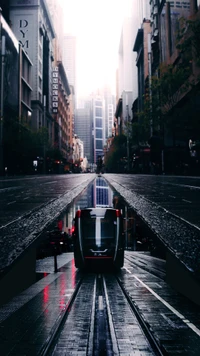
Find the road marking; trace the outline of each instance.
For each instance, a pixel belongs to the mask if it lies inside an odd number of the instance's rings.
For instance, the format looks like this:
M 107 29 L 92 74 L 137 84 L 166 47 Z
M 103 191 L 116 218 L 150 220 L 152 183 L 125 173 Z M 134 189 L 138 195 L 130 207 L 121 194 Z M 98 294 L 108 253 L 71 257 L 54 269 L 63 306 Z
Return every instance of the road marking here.
M 185 328 L 185 325 L 181 326 L 179 325 L 175 325 L 177 324 L 173 322 L 170 318 L 170 317 L 167 316 L 163 313 L 159 314 L 167 321 L 167 323 L 175 329 L 175 328 L 180 329 L 181 328 Z
M 99 311 L 103 310 L 104 309 L 103 304 L 103 297 L 101 296 L 99 296 L 98 305 L 99 303 Z
M 125 270 L 130 274 L 138 281 L 152 294 L 160 301 L 171 311 L 178 317 L 191 329 L 199 336 L 200 336 L 200 329 L 199 329 L 192 323 L 188 320 L 180 313 L 173 307 L 161 297 L 156 293 L 149 287 L 136 276 L 137 275 L 132 274 L 132 272 L 127 269 L 129 268 L 124 267 Z
M 169 197 L 176 199 L 176 197 L 172 195 L 169 195 Z
M 182 199 L 182 201 L 190 203 L 191 203 L 193 202 L 185 199 Z
M 51 184 L 59 182 L 56 180 L 57 181 L 46 182 L 42 184 Z
M 21 188 L 17 186 L 15 187 L 14 185 L 13 187 L 1 188 L 0 189 L 0 193 L 13 190 L 18 190 Z
M 16 201 L 13 201 L 8 203 L 6 204 L 9 205 L 16 203 Z
M 195 186 L 180 184 L 173 184 L 176 185 L 186 187 L 190 189 L 195 189 L 193 190 L 197 189 L 200 189 L 200 187 L 199 186 Z
M 200 189 L 200 186 L 195 186 L 191 185 L 187 184 L 189 185 L 185 184 L 180 184 L 167 182 L 165 183 L 161 183 L 164 185 L 172 185 L 181 187 L 185 187 L 190 189 L 193 190 L 198 189 L 196 190 Z

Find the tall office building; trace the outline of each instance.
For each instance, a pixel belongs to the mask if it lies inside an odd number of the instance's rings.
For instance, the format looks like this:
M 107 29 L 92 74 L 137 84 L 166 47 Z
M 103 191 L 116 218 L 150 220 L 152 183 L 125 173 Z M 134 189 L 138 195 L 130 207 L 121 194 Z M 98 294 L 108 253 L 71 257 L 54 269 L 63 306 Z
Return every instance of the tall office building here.
M 123 117 L 126 122 L 131 109 L 132 104 L 138 95 L 137 78 L 136 55 L 133 51 L 134 38 L 136 37 L 137 32 L 138 28 L 134 22 L 134 18 L 130 16 L 124 19 L 121 35 L 120 43 L 119 48 L 119 58 L 118 81 L 119 79 L 118 88 L 118 99 L 122 98 L 123 106 Z M 129 111 L 129 114 L 126 113 Z
M 75 124 L 75 133 L 80 137 L 84 144 L 84 149 L 85 155 L 90 163 L 96 163 L 98 156 L 103 156 L 103 148 L 106 142 L 107 138 L 112 136 L 112 130 L 113 128 L 114 116 L 115 98 L 111 91 L 109 87 L 106 87 L 94 93 L 90 97 L 84 98 L 79 98 L 79 105 L 76 111 Z
M 133 45 L 134 45 L 138 30 L 141 26 L 144 18 L 148 19 L 150 16 L 150 5 L 148 0 L 133 0 L 129 15 L 125 18 L 123 23 L 120 42 L 119 49 L 119 58 L 118 81 L 118 86 L 117 101 L 121 98 L 123 103 L 123 117 L 125 121 L 129 119 L 131 112 L 132 103 L 137 99 L 138 95 L 138 76 L 136 62 L 136 53 L 133 52 Z
M 105 144 L 105 101 L 103 96 L 102 95 L 94 94 L 92 100 L 92 114 L 93 120 L 92 124 L 93 124 L 92 130 L 93 140 L 93 161 L 96 165 L 99 156 L 103 157 L 104 153 L 103 148 Z
M 63 63 L 66 73 L 69 83 L 69 84 L 73 86 L 74 90 L 75 101 L 75 105 L 76 105 L 77 91 L 77 76 L 76 57 L 77 53 L 76 42 L 76 37 L 72 35 L 68 34 L 65 34 L 63 39 L 62 52 L 62 57 Z
M 93 158 L 92 145 L 92 123 L 91 106 L 91 102 L 90 98 L 86 98 L 88 99 L 82 100 L 82 105 L 79 105 L 79 106 L 76 111 L 76 115 L 75 119 L 74 128 L 75 134 L 83 141 L 84 147 L 84 156 L 88 158 L 87 159 L 89 163 L 93 163 L 92 156 Z
M 63 24 L 63 10 L 58 0 L 46 0 L 51 17 L 54 27 L 56 35 L 55 47 L 56 57 L 55 59 L 61 61 L 62 59 L 62 55 L 63 35 L 64 31 Z
M 110 137 L 112 136 L 112 132 L 114 121 L 114 109 L 116 104 L 114 103 L 116 102 L 115 97 L 112 93 L 110 88 L 111 87 L 107 86 L 102 90 L 102 96 L 104 97 L 105 101 L 105 140 Z

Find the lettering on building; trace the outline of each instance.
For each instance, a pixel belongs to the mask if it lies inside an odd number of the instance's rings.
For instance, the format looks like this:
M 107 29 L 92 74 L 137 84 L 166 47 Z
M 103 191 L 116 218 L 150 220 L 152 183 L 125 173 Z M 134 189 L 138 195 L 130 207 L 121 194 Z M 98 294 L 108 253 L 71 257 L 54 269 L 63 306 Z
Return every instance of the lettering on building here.
M 19 26 L 20 30 L 19 30 L 22 36 L 22 40 L 19 40 L 19 41 L 21 45 L 24 49 L 28 49 L 29 47 L 29 39 L 25 39 L 28 37 L 28 26 L 29 24 L 27 20 L 25 19 L 21 19 L 19 22 Z
M 59 113 L 58 112 L 58 67 L 54 67 L 53 71 L 52 72 L 52 110 L 53 114 Z

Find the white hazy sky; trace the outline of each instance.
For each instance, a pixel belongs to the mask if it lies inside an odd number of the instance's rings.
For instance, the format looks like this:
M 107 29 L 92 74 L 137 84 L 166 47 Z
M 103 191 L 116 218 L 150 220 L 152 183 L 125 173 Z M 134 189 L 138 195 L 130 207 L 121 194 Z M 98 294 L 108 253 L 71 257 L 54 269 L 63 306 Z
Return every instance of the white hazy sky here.
M 63 8 L 64 20 L 64 27 L 65 33 L 69 33 L 75 35 L 77 38 L 77 76 L 78 94 L 90 93 L 92 91 L 106 84 L 110 84 L 115 94 L 115 80 L 118 63 L 118 51 L 122 25 L 124 17 L 129 15 L 132 1 L 133 0 L 60 0 Z

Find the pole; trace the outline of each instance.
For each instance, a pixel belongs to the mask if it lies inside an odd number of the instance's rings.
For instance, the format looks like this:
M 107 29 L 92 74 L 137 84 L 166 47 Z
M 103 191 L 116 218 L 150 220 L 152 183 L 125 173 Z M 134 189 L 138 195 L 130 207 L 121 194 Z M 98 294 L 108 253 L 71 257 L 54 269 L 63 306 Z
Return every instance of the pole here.
M 46 138 L 44 134 L 44 140 L 43 144 L 44 142 L 43 149 L 43 172 L 45 175 L 46 171 L 46 141 L 45 143 Z M 44 114 L 44 128 L 46 128 L 46 96 L 45 94 L 43 98 Z
M 126 231 L 125 234 L 126 232 L 125 237 L 125 248 L 128 249 L 128 209 L 126 205 L 125 208 L 125 215 L 126 227 Z
M 3 151 L 3 127 L 4 109 L 4 76 L 5 58 L 5 36 L 2 36 L 1 39 L 1 96 L 0 101 L 1 106 L 0 125 L 0 174 L 4 175 L 3 174 L 4 172 Z
M 129 174 L 130 168 L 130 159 L 129 155 L 130 157 L 129 146 L 129 106 L 130 105 L 126 104 L 127 118 L 127 170 Z M 126 98 L 127 100 L 129 99 L 127 98 Z
M 148 62 L 149 80 L 149 90 L 150 108 L 150 136 L 152 136 L 153 132 L 153 128 L 152 111 L 152 62 L 151 64 L 152 60 L 151 45 L 151 33 L 148 33 Z
M 129 133 L 127 136 L 127 170 L 129 173 L 130 168 L 129 157 Z
M 162 174 L 164 174 L 164 151 L 162 148 L 161 155 L 161 160 L 162 170 Z
M 57 270 L 57 247 L 54 247 L 54 271 L 56 274 Z

